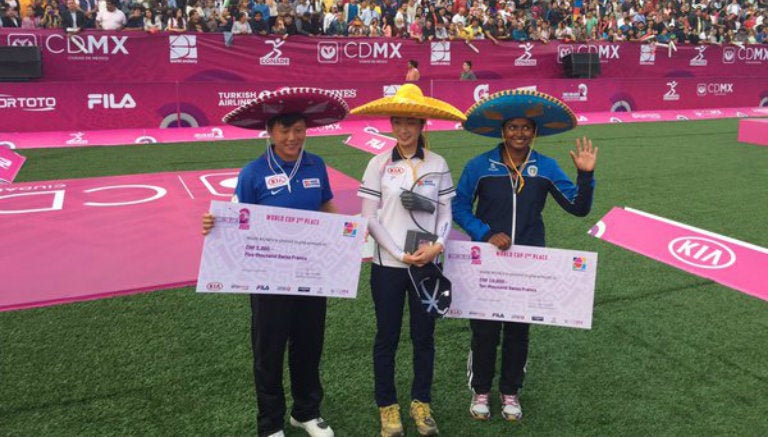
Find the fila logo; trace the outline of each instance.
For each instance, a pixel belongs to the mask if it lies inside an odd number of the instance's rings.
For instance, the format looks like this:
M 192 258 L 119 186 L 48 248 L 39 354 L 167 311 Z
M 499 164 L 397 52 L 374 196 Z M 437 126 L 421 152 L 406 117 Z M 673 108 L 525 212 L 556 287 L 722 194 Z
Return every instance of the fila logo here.
M 137 107 L 136 103 L 130 93 L 125 93 L 119 101 L 118 101 L 115 95 L 111 93 L 109 94 L 88 94 L 88 109 L 93 109 L 97 107 L 108 109 L 132 109 Z

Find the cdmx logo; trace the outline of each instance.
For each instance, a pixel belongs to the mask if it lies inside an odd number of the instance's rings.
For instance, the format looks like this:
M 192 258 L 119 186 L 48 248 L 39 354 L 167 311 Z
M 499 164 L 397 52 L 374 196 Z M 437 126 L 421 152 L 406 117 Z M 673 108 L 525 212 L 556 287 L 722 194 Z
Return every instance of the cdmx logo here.
M 7 45 L 14 47 L 25 47 L 38 46 L 37 37 L 35 34 L 19 33 L 12 33 L 7 35 Z
M 317 57 L 319 63 L 339 63 L 342 58 L 355 60 L 361 63 L 385 63 L 392 59 L 402 59 L 400 51 L 402 47 L 402 43 L 384 42 L 377 42 L 355 41 L 343 43 L 339 43 L 335 41 L 319 41 L 317 47 Z
M 534 46 L 532 43 L 528 42 L 529 43 L 521 44 L 517 47 L 524 49 L 524 53 L 520 56 L 516 58 L 514 64 L 517 66 L 537 66 L 537 60 L 533 58 L 533 54 L 531 52 Z
M 290 58 L 283 58 L 282 56 L 283 54 L 280 48 L 286 41 L 281 38 L 277 38 L 275 39 L 269 39 L 264 41 L 265 44 L 273 46 L 272 47 L 271 51 L 264 56 L 260 58 L 260 65 L 269 66 L 286 66 L 290 65 Z
M 103 36 L 87 35 L 83 36 L 77 35 L 71 35 L 68 37 L 61 35 L 55 34 L 47 37 L 45 41 L 45 47 L 50 53 L 59 54 L 65 52 L 72 54 L 88 54 L 90 55 L 99 53 L 105 55 L 114 55 L 119 54 L 128 55 L 129 53 L 125 45 L 128 39 L 128 36 Z M 54 41 L 60 41 L 65 42 L 62 46 Z

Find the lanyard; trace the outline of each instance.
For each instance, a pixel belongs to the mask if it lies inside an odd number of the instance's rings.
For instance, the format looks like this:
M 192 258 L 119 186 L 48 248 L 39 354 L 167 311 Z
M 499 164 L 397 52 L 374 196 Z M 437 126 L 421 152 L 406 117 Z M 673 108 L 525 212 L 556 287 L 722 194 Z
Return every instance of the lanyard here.
M 397 146 L 399 154 L 411 170 L 413 180 L 416 181 L 418 177 L 418 170 L 423 164 L 425 160 L 421 160 L 421 161 L 415 165 L 412 164 L 411 157 L 406 157 L 402 149 L 399 144 Z
M 277 159 L 269 141 L 267 143 L 267 158 L 269 167 L 272 172 L 276 175 L 282 174 L 286 175 L 285 171 L 277 160 Z M 289 194 L 291 191 L 291 182 L 292 178 L 296 175 L 301 164 L 303 157 L 304 150 L 304 146 L 302 145 L 301 151 L 297 160 L 295 163 L 290 175 L 287 175 L 287 187 Z M 278 173 L 272 165 L 273 161 L 275 165 L 276 165 L 280 172 Z

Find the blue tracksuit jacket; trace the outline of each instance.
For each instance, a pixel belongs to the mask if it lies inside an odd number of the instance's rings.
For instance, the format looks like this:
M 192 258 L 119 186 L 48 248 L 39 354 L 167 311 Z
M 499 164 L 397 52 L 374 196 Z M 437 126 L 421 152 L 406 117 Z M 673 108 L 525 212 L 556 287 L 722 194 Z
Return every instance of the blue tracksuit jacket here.
M 452 208 L 454 221 L 471 236 L 473 241 L 487 241 L 493 234 L 501 232 L 512 235 L 512 213 L 516 214 L 514 244 L 532 246 L 545 246 L 545 232 L 542 213 L 549 192 L 563 209 L 576 216 L 586 216 L 591 208 L 594 186 L 593 172 L 578 172 L 576 185 L 571 181 L 554 159 L 533 151 L 527 164 L 521 171 L 525 180 L 522 191 L 516 195 L 511 182 L 508 170 L 502 159 L 503 144 L 470 160 L 464 169 L 457 186 L 457 196 L 453 199 Z M 478 204 L 473 212 L 473 205 L 476 199 Z

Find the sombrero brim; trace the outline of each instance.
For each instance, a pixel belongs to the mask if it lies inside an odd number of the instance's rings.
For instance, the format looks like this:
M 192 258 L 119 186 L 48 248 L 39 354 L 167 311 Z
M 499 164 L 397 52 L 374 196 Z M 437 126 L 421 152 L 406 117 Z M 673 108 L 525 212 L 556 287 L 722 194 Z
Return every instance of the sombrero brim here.
M 567 105 L 558 99 L 546 94 L 531 90 L 507 90 L 492 94 L 469 108 L 466 113 L 467 118 L 463 125 L 466 131 L 480 135 L 491 137 L 502 137 L 502 128 L 505 121 L 516 118 L 525 118 L 533 120 L 536 124 L 536 136 L 543 136 L 556 134 L 568 131 L 576 127 L 577 121 L 575 114 Z
M 228 113 L 222 119 L 225 123 L 242 128 L 260 130 L 265 130 L 268 121 L 276 116 L 294 114 L 303 116 L 306 122 L 307 127 L 317 127 L 336 123 L 344 119 L 349 112 L 348 104 L 333 91 L 316 88 L 287 88 L 272 92 L 268 92 Z
M 455 121 L 463 121 L 467 119 L 460 110 L 449 104 L 440 100 L 423 96 L 423 102 L 418 102 L 410 99 L 406 99 L 396 96 L 389 96 L 381 98 L 360 106 L 351 110 L 350 114 L 357 115 L 365 115 L 395 117 L 408 117 L 426 119 L 435 119 Z

